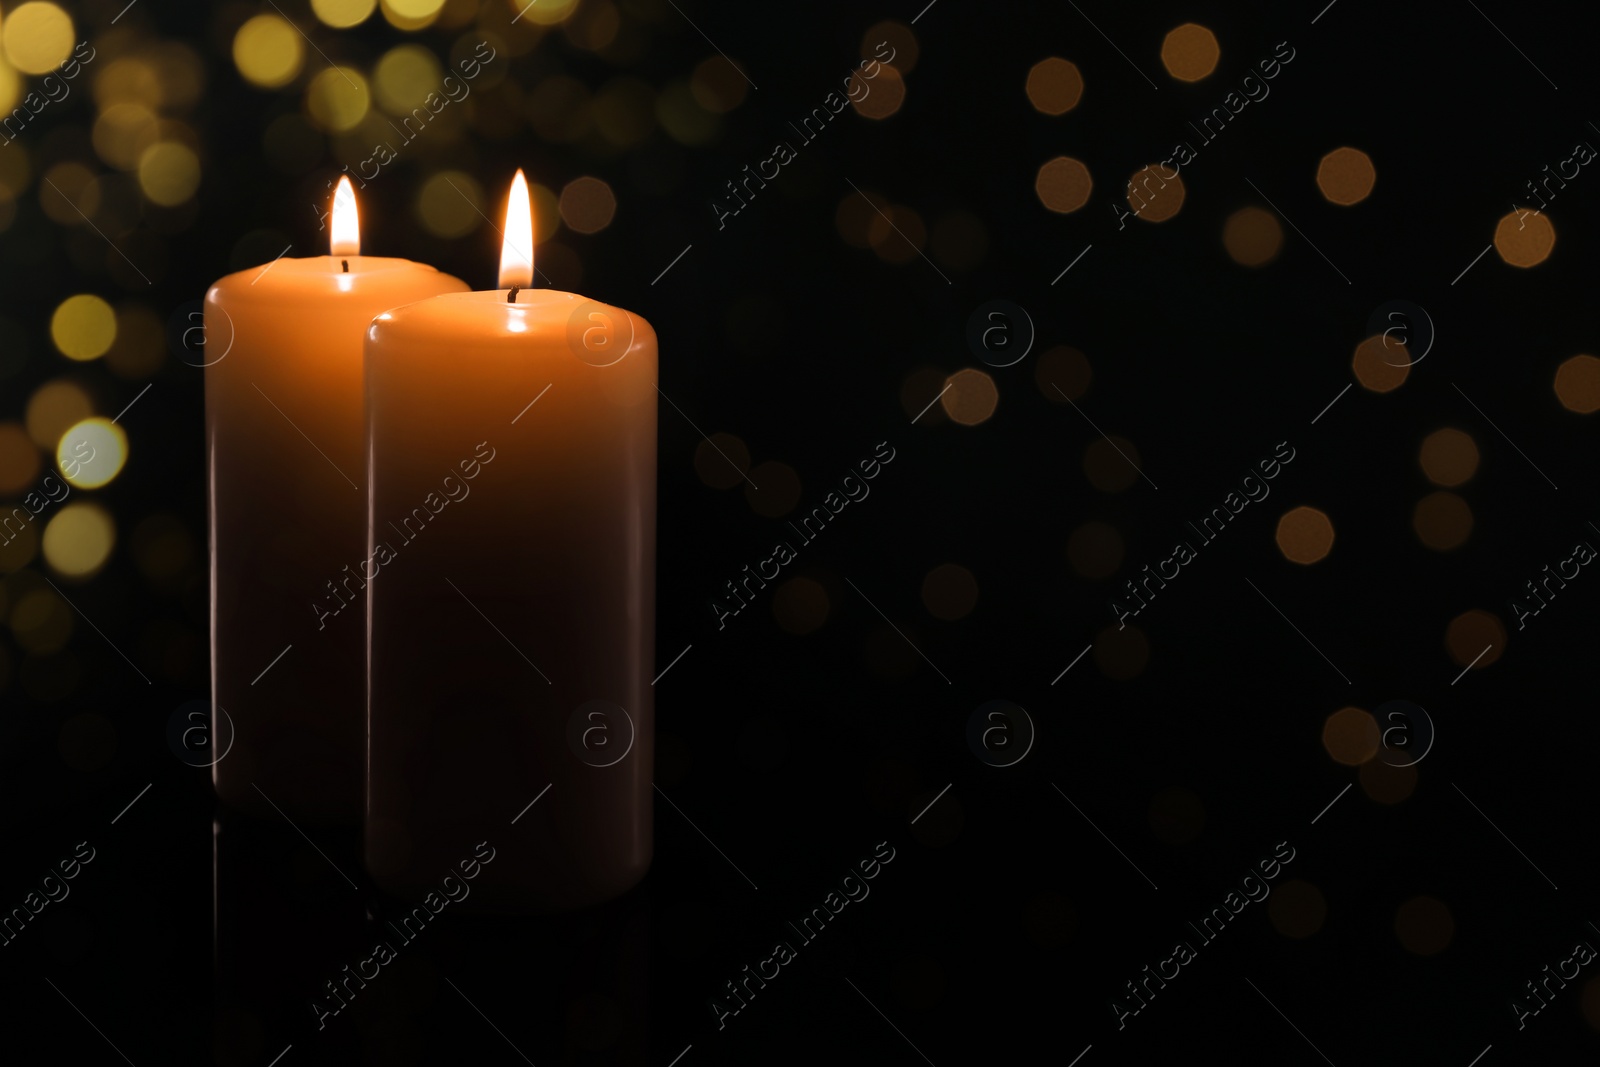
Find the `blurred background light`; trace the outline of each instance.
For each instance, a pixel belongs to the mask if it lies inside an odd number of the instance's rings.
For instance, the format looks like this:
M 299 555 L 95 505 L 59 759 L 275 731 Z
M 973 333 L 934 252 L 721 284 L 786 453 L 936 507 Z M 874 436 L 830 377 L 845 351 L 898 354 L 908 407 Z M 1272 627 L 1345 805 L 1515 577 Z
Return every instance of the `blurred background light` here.
M 66 480 L 76 487 L 90 489 L 104 487 L 121 472 L 128 455 L 128 439 L 120 426 L 102 417 L 92 417 L 76 423 L 63 432 L 56 449 L 57 465 Z
M 562 221 L 575 232 L 589 234 L 601 231 L 611 223 L 617 207 L 616 197 L 609 185 L 601 179 L 586 176 L 572 180 L 563 187 L 559 201 L 559 210 Z
M 940 400 L 945 412 L 952 421 L 967 426 L 977 426 L 992 416 L 998 404 L 998 391 L 993 379 L 987 372 L 974 368 L 967 368 L 950 375 L 946 381 L 947 388 Z
M 1140 458 L 1137 447 L 1128 439 L 1115 435 L 1096 438 L 1085 448 L 1082 464 L 1085 475 L 1093 486 L 1102 492 L 1119 493 L 1131 487 L 1140 477 L 1138 466 Z
M 311 8 L 320 21 L 333 28 L 349 28 L 364 22 L 376 9 L 378 0 L 311 0 Z
M 101 297 L 91 294 L 80 294 L 69 297 L 56 307 L 50 321 L 50 331 L 53 343 L 61 354 L 72 360 L 85 361 L 99 358 L 110 348 L 115 338 L 117 327 L 115 315 L 110 305 Z
M 1334 527 L 1328 515 L 1319 509 L 1307 506 L 1298 506 L 1283 514 L 1278 521 L 1275 536 L 1276 544 L 1285 558 L 1293 562 L 1309 565 L 1325 558 L 1331 550 L 1335 537 Z
M 1590 414 L 1600 409 L 1600 360 L 1591 355 L 1581 354 L 1567 359 L 1557 369 L 1553 385 L 1559 401 L 1567 410 L 1581 414 Z
M 66 503 L 48 520 L 42 539 L 42 551 L 46 564 L 61 577 L 83 580 L 97 573 L 109 558 L 115 543 L 115 526 L 110 513 L 96 503 Z
M 1170 31 L 1164 38 L 1160 54 L 1162 63 L 1171 76 L 1183 82 L 1194 82 L 1209 76 L 1216 68 L 1220 55 L 1220 48 L 1214 33 L 1206 27 L 1193 23 L 1185 23 Z
M 750 454 L 748 448 L 742 440 L 733 434 L 719 432 L 701 440 L 695 450 L 693 465 L 697 476 L 705 485 L 718 489 L 729 489 L 741 483 L 750 466 Z
M 307 111 L 314 123 L 323 129 L 336 132 L 352 129 L 366 116 L 370 106 L 370 93 L 366 79 L 355 69 L 344 67 L 329 67 L 316 74 L 307 86 L 305 99 Z
M 1316 175 L 1316 184 L 1326 200 L 1339 206 L 1350 206 L 1365 200 L 1370 194 L 1375 183 L 1375 169 L 1370 158 L 1366 153 L 1351 147 L 1341 147 L 1330 152 L 1321 158 Z
M 1426 547 L 1438 551 L 1452 550 L 1465 543 L 1471 534 L 1474 522 L 1471 510 L 1464 499 L 1454 493 L 1442 490 L 1427 495 L 1418 502 L 1413 510 L 1412 525 L 1417 537 Z
M 1085 85 L 1078 67 L 1070 61 L 1056 57 L 1050 57 L 1037 63 L 1030 69 L 1025 85 L 1025 92 L 1032 106 L 1043 114 L 1057 116 L 1072 110 L 1079 102 Z
M 57 4 L 34 0 L 20 5 L 4 14 L 0 27 L 0 33 L 7 61 L 20 72 L 35 75 L 48 73 L 70 55 L 75 42 L 75 33 L 71 17 Z
M 1437 485 L 1447 487 L 1459 486 L 1472 478 L 1478 467 L 1479 453 L 1473 438 L 1464 432 L 1451 428 L 1443 428 L 1430 434 L 1423 440 L 1419 455 L 1419 463 L 1428 479 Z
M 1251 206 L 1235 211 L 1225 222 L 1222 240 L 1228 255 L 1241 266 L 1255 267 L 1265 265 L 1277 257 L 1283 243 L 1283 232 L 1275 214 L 1262 208 Z
M 1036 175 L 1035 191 L 1042 204 L 1048 209 L 1057 213 L 1071 213 L 1081 208 L 1088 202 L 1093 186 L 1092 178 L 1088 169 L 1081 161 L 1067 156 L 1059 156 L 1042 165 Z
M 1556 237 L 1554 226 L 1543 213 L 1522 208 L 1504 216 L 1498 221 L 1492 242 L 1501 259 L 1509 265 L 1525 268 L 1533 267 L 1545 261 L 1551 253 Z
M 242 77 L 256 86 L 269 89 L 283 86 L 294 80 L 301 70 L 304 60 L 303 40 L 298 30 L 284 18 L 274 14 L 262 14 L 250 18 L 236 31 L 232 45 L 233 59 Z

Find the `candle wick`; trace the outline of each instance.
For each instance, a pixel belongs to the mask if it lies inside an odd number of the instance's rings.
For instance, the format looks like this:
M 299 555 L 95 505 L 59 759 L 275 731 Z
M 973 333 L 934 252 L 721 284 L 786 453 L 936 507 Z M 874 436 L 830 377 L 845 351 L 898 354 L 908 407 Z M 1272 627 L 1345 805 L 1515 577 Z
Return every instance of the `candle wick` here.
M 341 260 L 343 272 L 348 273 L 349 269 L 348 261 L 347 259 Z
M 507 299 L 509 303 L 516 303 L 516 297 L 520 287 L 512 285 L 509 290 Z

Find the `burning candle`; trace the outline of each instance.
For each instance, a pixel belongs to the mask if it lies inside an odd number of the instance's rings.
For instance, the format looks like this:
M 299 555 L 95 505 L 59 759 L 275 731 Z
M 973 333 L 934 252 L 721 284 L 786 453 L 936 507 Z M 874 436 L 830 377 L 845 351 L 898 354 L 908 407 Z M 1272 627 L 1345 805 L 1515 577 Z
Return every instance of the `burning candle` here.
M 222 753 L 231 727 L 233 744 L 212 768 L 215 791 L 230 806 L 272 817 L 351 823 L 361 820 L 364 743 L 364 597 L 362 593 L 366 514 L 362 359 L 364 331 L 378 312 L 436 294 L 466 291 L 466 284 L 429 266 L 402 259 L 361 256 L 356 201 L 348 179 L 341 179 L 332 204 L 330 256 L 281 259 L 222 278 L 207 293 L 204 316 L 209 361 L 205 372 L 211 585 L 213 738 Z
M 657 341 L 650 324 L 626 311 L 564 292 L 533 288 L 533 239 L 527 185 L 519 170 L 507 205 L 498 291 L 444 294 L 381 314 L 367 331 L 369 554 L 378 573 L 368 584 L 369 645 L 367 868 L 380 885 L 400 896 L 422 898 L 484 841 L 497 851 L 494 865 L 471 888 L 472 906 L 511 911 L 561 910 L 615 897 L 640 880 L 652 855 L 653 652 Z

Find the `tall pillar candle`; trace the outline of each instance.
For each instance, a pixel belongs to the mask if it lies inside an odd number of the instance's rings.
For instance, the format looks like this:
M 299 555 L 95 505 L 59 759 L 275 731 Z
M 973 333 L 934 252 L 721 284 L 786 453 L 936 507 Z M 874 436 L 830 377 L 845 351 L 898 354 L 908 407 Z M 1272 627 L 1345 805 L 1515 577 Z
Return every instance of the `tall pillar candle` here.
M 382 887 L 412 899 L 439 889 L 440 877 L 470 865 L 480 842 L 494 855 L 464 906 L 506 911 L 556 911 L 615 897 L 640 880 L 651 859 L 652 816 L 654 561 L 657 345 L 653 328 L 636 315 L 565 292 L 532 288 L 532 239 L 525 182 L 518 171 L 508 211 L 500 290 L 438 296 L 380 315 L 369 330 L 366 350 L 370 497 L 369 669 L 367 869 Z
M 281 259 L 219 280 L 206 294 L 204 317 L 208 353 L 205 380 L 210 545 L 213 736 L 221 757 L 212 767 L 218 797 L 233 807 L 274 818 L 353 823 L 361 820 L 364 743 L 364 575 L 366 513 L 362 358 L 365 329 L 379 312 L 435 294 L 466 291 L 462 281 L 410 260 L 360 255 L 354 194 L 342 178 L 333 204 L 331 256 Z

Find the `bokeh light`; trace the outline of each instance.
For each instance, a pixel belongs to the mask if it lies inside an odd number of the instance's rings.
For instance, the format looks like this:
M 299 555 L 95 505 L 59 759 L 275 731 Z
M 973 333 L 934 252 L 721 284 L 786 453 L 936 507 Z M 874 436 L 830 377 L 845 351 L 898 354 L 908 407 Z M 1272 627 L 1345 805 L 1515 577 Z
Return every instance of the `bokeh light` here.
M 1144 166 L 1132 175 L 1125 195 L 1131 208 L 1140 220 L 1156 223 L 1166 221 L 1179 214 L 1186 196 L 1186 189 L 1176 170 L 1157 164 Z M 1161 170 L 1173 170 L 1171 175 L 1162 175 Z
M 1132 442 L 1120 436 L 1113 435 L 1096 438 L 1085 449 L 1081 467 L 1092 486 L 1103 492 L 1118 493 L 1127 490 L 1139 479 L 1139 452 Z
M 120 473 L 127 459 L 128 443 L 126 435 L 120 426 L 103 417 L 92 417 L 81 421 L 68 428 L 62 435 L 56 449 L 57 465 L 65 479 L 76 487 L 92 489 L 106 485 Z
M 1094 519 L 1079 526 L 1069 537 L 1066 550 L 1070 566 L 1079 576 L 1091 580 L 1102 580 L 1115 574 L 1122 564 L 1125 554 L 1123 539 L 1116 529 L 1107 523 Z
M 1298 506 L 1283 514 L 1278 521 L 1275 534 L 1276 545 L 1287 560 L 1305 565 L 1316 563 L 1329 555 L 1335 539 L 1335 532 L 1329 516 L 1321 510 L 1308 506 Z
M 419 190 L 415 204 L 418 220 L 429 233 L 445 238 L 458 238 L 477 230 L 484 222 L 484 190 L 476 180 L 464 172 L 449 170 L 436 173 L 425 180 Z
M 1322 732 L 1322 743 L 1327 753 L 1334 761 L 1347 766 L 1357 766 L 1371 760 L 1378 752 L 1380 740 L 1380 731 L 1376 720 L 1369 711 L 1355 707 L 1345 707 L 1333 713 L 1325 720 Z
M 1069 213 L 1079 210 L 1088 202 L 1093 186 L 1091 175 L 1086 165 L 1073 157 L 1059 156 L 1042 165 L 1036 175 L 1035 186 L 1036 195 L 1047 209 L 1057 213 Z
M 814 632 L 827 621 L 831 605 L 826 589 L 819 583 L 807 577 L 795 577 L 781 584 L 773 593 L 772 612 L 777 625 L 788 633 L 801 636 Z
M 321 22 L 331 27 L 340 29 L 353 27 L 365 21 L 377 9 L 377 0 L 311 0 L 311 8 Z
M 127 171 L 137 169 L 142 153 L 158 139 L 160 126 L 157 114 L 145 105 L 138 103 L 117 103 L 103 109 L 92 126 L 91 139 L 97 155 L 109 165 Z
M 33 588 L 21 593 L 10 607 L 8 620 L 13 637 L 24 650 L 36 656 L 56 652 L 65 646 L 71 636 L 75 623 L 73 611 L 58 594 L 47 586 Z
M 639 78 L 621 77 L 610 81 L 595 95 L 591 109 L 594 124 L 602 136 L 616 148 L 627 149 L 645 140 L 655 128 L 655 89 Z
M 1375 183 L 1375 169 L 1369 156 L 1363 151 L 1350 147 L 1341 147 L 1330 152 L 1321 158 L 1316 175 L 1316 184 L 1326 200 L 1339 206 L 1350 206 L 1365 200 L 1370 194 Z
M 1418 777 L 1415 765 L 1392 766 L 1380 759 L 1373 759 L 1362 764 L 1358 773 L 1358 779 L 1363 792 L 1373 801 L 1387 805 L 1394 805 L 1402 802 L 1414 792 Z
M 1194 23 L 1186 23 L 1170 31 L 1164 38 L 1160 54 L 1163 65 L 1172 77 L 1185 82 L 1194 82 L 1205 78 L 1215 70 L 1220 56 L 1220 49 L 1217 39 L 1210 29 Z
M 616 197 L 609 184 L 598 178 L 585 176 L 570 181 L 563 187 L 559 202 L 559 209 L 562 220 L 573 231 L 585 234 L 596 233 L 606 228 L 614 217 L 617 205 Z
M 897 113 L 903 105 L 906 97 L 906 86 L 900 72 L 893 66 L 880 65 L 876 77 L 867 82 L 858 71 L 851 76 L 851 84 L 846 91 L 851 105 L 861 117 L 875 120 L 887 119 Z
M 915 67 L 920 55 L 920 46 L 913 30 L 908 26 L 895 20 L 886 20 L 874 24 L 863 33 L 860 49 L 861 58 L 865 60 L 879 59 L 887 48 L 893 66 L 902 74 L 909 74 Z
M 697 476 L 705 485 L 718 489 L 729 489 L 741 483 L 750 466 L 750 453 L 743 440 L 733 434 L 718 432 L 700 441 L 695 450 L 693 465 Z
M 1322 892 L 1314 885 L 1301 879 L 1289 879 L 1278 885 L 1267 900 L 1269 921 L 1277 932 L 1289 938 L 1302 939 L 1312 936 L 1323 927 L 1327 914 L 1327 904 Z
M 80 226 L 98 210 L 100 201 L 98 185 L 91 170 L 78 162 L 66 161 L 54 165 L 44 173 L 38 192 L 40 207 L 51 220 L 63 225 Z
M 1057 57 L 1050 57 L 1037 63 L 1030 69 L 1025 86 L 1027 97 L 1035 109 L 1046 115 L 1061 115 L 1074 108 L 1080 100 L 1084 86 L 1080 71 L 1074 63 Z
M 54 452 L 61 436 L 69 427 L 92 414 L 93 406 L 86 392 L 76 383 L 67 379 L 56 379 L 40 386 L 30 398 L 25 413 L 25 423 L 29 435 L 37 446 Z
M 1475 475 L 1479 461 L 1479 453 L 1473 438 L 1466 433 L 1452 428 L 1442 428 L 1427 436 L 1422 443 L 1419 455 L 1419 463 L 1428 479 L 1438 486 L 1452 487 L 1463 484 Z
M 1456 616 L 1448 624 L 1445 635 L 1445 646 L 1452 660 L 1460 667 L 1478 670 L 1484 669 L 1499 659 L 1507 644 L 1507 631 L 1497 616 L 1483 609 L 1471 609 Z
M 512 10 L 519 13 L 522 19 L 538 25 L 556 25 L 571 17 L 577 6 L 577 0 L 541 0 L 536 4 L 530 4 L 528 0 L 503 0 Z M 436 8 L 441 0 L 398 0 L 416 7 L 432 3 Z M 386 4 L 397 0 L 385 0 Z
M 1559 401 L 1567 410 L 1581 414 L 1590 414 L 1600 409 L 1600 360 L 1591 355 L 1581 354 L 1567 359 L 1557 369 L 1553 385 Z
M 1087 357 L 1075 347 L 1057 344 L 1039 355 L 1035 368 L 1035 380 L 1042 394 L 1053 403 L 1062 404 L 1080 399 L 1087 393 L 1093 378 L 1092 367 Z
M 1454 493 L 1442 490 L 1427 495 L 1418 502 L 1413 510 L 1412 523 L 1415 534 L 1426 547 L 1438 551 L 1449 551 L 1465 543 L 1472 532 L 1474 521 L 1471 510 L 1463 498 Z
M 747 502 L 756 513 L 768 518 L 780 518 L 793 510 L 801 497 L 802 486 L 798 474 L 789 465 L 776 461 L 766 461 L 752 469 L 748 474 L 749 482 L 744 491 Z
M 298 30 L 285 19 L 275 14 L 260 14 L 246 21 L 235 34 L 232 45 L 233 59 L 242 77 L 256 86 L 269 89 L 283 86 L 294 80 L 301 70 L 304 60 L 303 40 Z
M 1357 345 L 1352 357 L 1352 371 L 1363 388 L 1376 393 L 1388 393 L 1404 383 L 1409 373 L 1410 357 L 1403 343 L 1380 334 L 1369 337 Z
M 443 101 L 442 82 L 444 73 L 438 60 L 430 50 L 419 45 L 405 44 L 391 49 L 379 59 L 372 72 L 372 90 L 379 106 L 394 115 L 408 115 L 415 109 L 423 107 L 430 93 Z M 425 109 L 423 117 L 431 120 L 431 109 Z
M 380 0 L 380 6 L 386 21 L 398 29 L 412 31 L 423 29 L 433 24 L 439 18 L 445 0 Z M 563 0 L 551 0 L 547 6 L 542 2 L 539 6 L 557 7 L 563 5 Z M 565 5 L 570 14 L 571 0 L 565 0 Z
M 15 495 L 32 486 L 39 473 L 41 465 L 38 448 L 29 437 L 24 427 L 18 422 L 0 422 L 0 496 Z
M 1545 261 L 1552 251 L 1556 236 L 1554 226 L 1544 214 L 1530 211 L 1514 211 L 1501 218 L 1495 229 L 1493 243 L 1502 260 L 1509 265 L 1524 268 L 1532 267 Z
M 145 196 L 154 203 L 166 207 L 174 207 L 188 201 L 198 189 L 201 175 L 198 157 L 187 145 L 172 140 L 151 145 L 141 154 L 138 165 L 138 179 Z
M 344 67 L 331 67 L 321 71 L 311 79 L 306 91 L 306 109 L 313 121 L 324 130 L 341 132 L 357 127 L 370 108 L 370 92 L 365 78 L 355 69 Z
M 965 368 L 949 376 L 946 382 L 948 388 L 940 399 L 940 403 L 951 420 L 964 426 L 975 426 L 981 424 L 993 415 L 998 403 L 998 391 L 993 378 L 987 372 L 974 368 Z
M 0 33 L 7 61 L 20 72 L 35 75 L 48 73 L 71 54 L 75 38 L 73 23 L 69 15 L 57 4 L 35 1 L 22 4 L 5 14 L 0 25 Z
M 675 81 L 665 86 L 656 99 L 656 119 L 663 129 L 676 141 L 687 146 L 704 145 L 714 140 L 722 128 L 719 115 L 706 109 L 697 101 L 689 84 L 683 81 Z
M 107 561 L 115 544 L 115 525 L 109 512 L 97 504 L 73 502 L 63 505 L 48 521 L 42 537 L 42 551 L 45 561 L 54 572 L 65 578 L 82 579 L 97 573 Z
M 1231 215 L 1225 223 L 1222 240 L 1228 255 L 1241 266 L 1256 267 L 1264 265 L 1276 258 L 1282 246 L 1283 232 L 1275 213 L 1254 206 L 1242 208 Z
M 973 574 L 965 567 L 952 563 L 946 563 L 932 569 L 925 575 L 921 590 L 923 604 L 934 617 L 946 621 L 955 621 L 965 617 L 974 609 L 979 595 L 979 587 Z
M 167 357 L 167 341 L 164 322 L 150 306 L 126 301 L 116 307 L 116 336 L 104 359 L 105 366 L 114 374 L 124 379 L 136 379 L 150 376 L 160 369 Z
M 115 339 L 117 327 L 116 318 L 111 306 L 101 297 L 91 294 L 79 294 L 67 298 L 55 309 L 50 322 L 50 331 L 53 342 L 60 353 L 70 359 L 81 361 L 96 359 L 107 352 Z
M 708 112 L 722 114 L 732 110 L 745 100 L 749 84 L 731 62 L 719 55 L 705 59 L 695 67 L 690 79 L 690 91 L 697 103 Z
M 1448 906 L 1438 899 L 1427 896 L 1417 896 L 1400 905 L 1396 912 L 1394 923 L 1395 934 L 1403 947 L 1409 952 L 1422 956 L 1435 955 L 1447 948 L 1453 939 L 1455 928 L 1453 916 Z

